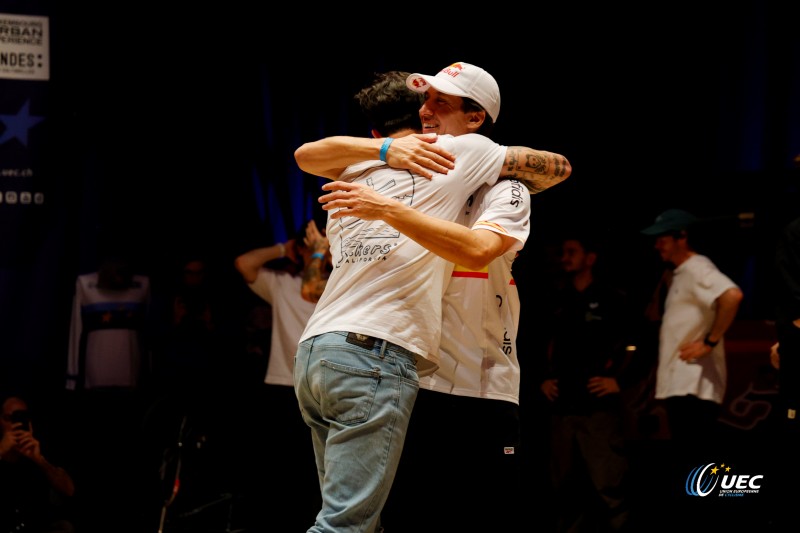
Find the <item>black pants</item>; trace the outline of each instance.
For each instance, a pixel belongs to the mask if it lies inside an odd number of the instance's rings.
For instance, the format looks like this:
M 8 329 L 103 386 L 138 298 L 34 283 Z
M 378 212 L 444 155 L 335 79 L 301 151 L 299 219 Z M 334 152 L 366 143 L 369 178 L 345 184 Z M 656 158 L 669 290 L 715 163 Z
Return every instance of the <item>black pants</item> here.
M 551 429 L 551 453 L 550 464 L 557 514 L 557 531 L 596 531 L 600 527 L 605 531 L 624 531 L 630 514 L 628 488 L 627 484 L 629 464 L 623 431 L 622 412 L 599 411 L 580 415 L 553 415 Z M 587 528 L 590 523 L 594 529 Z
M 522 531 L 521 487 L 522 471 L 519 410 L 517 405 L 507 401 L 457 396 L 421 389 L 416 401 L 396 478 L 380 520 L 386 533 L 461 531 Z M 537 502 L 526 502 L 529 507 Z

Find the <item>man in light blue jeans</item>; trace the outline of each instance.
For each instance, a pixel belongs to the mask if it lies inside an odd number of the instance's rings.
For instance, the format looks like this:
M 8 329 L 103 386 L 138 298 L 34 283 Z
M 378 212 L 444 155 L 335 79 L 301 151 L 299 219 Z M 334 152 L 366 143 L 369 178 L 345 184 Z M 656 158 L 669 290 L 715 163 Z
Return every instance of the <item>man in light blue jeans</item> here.
M 315 336 L 300 343 L 295 362 L 296 368 L 304 369 L 309 379 L 301 381 L 296 390 L 304 420 L 310 427 L 315 450 L 324 452 L 324 464 L 318 466 L 321 472 L 336 472 L 336 476 L 329 476 L 322 480 L 325 493 L 326 517 L 319 516 L 314 531 L 373 531 L 362 527 L 342 529 L 342 524 L 354 522 L 367 526 L 382 508 L 400 458 L 407 425 L 419 388 L 415 357 L 411 352 L 392 343 L 357 334 L 338 331 Z
M 329 217 L 327 229 L 335 269 L 301 339 L 295 362 L 295 389 L 304 420 L 311 427 L 324 504 L 309 532 L 374 532 L 392 484 L 418 389 L 418 376 L 430 374 L 437 368 L 441 320 L 442 294 L 454 266 L 380 220 L 368 221 L 346 215 Z M 455 222 L 470 194 L 483 184 L 494 184 L 500 176 L 553 179 L 565 158 L 527 148 L 499 146 L 484 135 L 411 135 L 420 129 L 418 95 L 406 89 L 407 73 L 387 73 L 356 97 L 375 127 L 374 136 L 387 133 L 395 137 L 372 139 L 334 137 L 301 146 L 294 154 L 302 170 L 359 187 L 369 187 L 434 217 Z M 499 90 L 493 78 L 481 68 L 459 62 L 443 69 L 438 76 L 446 77 L 464 104 L 451 110 L 476 133 L 493 124 L 499 112 Z M 419 152 L 429 157 L 429 163 L 422 162 Z

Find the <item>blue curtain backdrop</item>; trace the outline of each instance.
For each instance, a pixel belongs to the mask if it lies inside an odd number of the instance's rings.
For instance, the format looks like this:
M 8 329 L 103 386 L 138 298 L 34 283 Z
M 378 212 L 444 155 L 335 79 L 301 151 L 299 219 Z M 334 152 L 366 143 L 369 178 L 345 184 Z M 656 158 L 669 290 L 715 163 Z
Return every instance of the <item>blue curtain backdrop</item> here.
M 50 350 L 48 339 L 64 332 L 48 329 L 58 324 L 63 310 L 56 295 L 63 295 L 64 245 L 66 234 L 64 205 L 58 200 L 70 195 L 71 165 L 60 156 L 68 156 L 69 151 L 60 152 L 58 145 L 62 142 L 57 97 L 53 92 L 50 79 L 51 49 L 48 13 L 33 5 L 34 9 L 18 12 L 0 9 L 0 229 L 0 322 L 2 329 L 0 352 L 3 364 L 0 371 L 4 382 L 12 382 L 29 373 L 45 360 Z M 47 369 L 40 366 L 40 377 L 45 378 Z
M 649 282 L 651 242 L 641 240 L 637 232 L 666 207 L 683 207 L 718 223 L 722 236 L 711 251 L 751 294 L 744 313 L 757 319 L 771 314 L 767 270 L 774 230 L 797 214 L 798 171 L 792 161 L 800 151 L 800 41 L 785 7 L 748 1 L 735 12 L 688 17 L 680 10 L 634 21 L 609 9 L 576 13 L 555 6 L 517 9 L 519 20 L 531 19 L 530 27 L 509 34 L 491 24 L 470 42 L 461 23 L 441 24 L 447 30 L 429 36 L 413 22 L 385 17 L 382 28 L 332 28 L 323 12 L 312 20 L 264 15 L 255 6 L 235 3 L 205 12 L 141 1 L 111 14 L 54 2 L 0 1 L 0 13 L 49 17 L 50 75 L 48 80 L 0 79 L 0 222 L 0 350 L 2 383 L 50 390 L 62 387 L 72 291 L 76 275 L 96 269 L 102 255 L 122 249 L 135 260 L 136 269 L 153 277 L 156 290 L 182 256 L 200 250 L 217 262 L 233 307 L 243 286 L 231 266 L 236 255 L 250 248 L 288 239 L 309 218 L 325 219 L 316 202 L 322 180 L 299 171 L 292 154 L 301 143 L 334 134 L 368 135 L 369 129 L 351 98 L 379 70 L 398 69 L 432 74 L 456 60 L 481 65 L 497 77 L 504 98 L 495 136 L 500 143 L 532 146 L 566 154 L 575 168 L 571 179 L 534 199 L 533 234 L 518 270 L 524 273 L 557 227 L 578 221 L 607 230 L 613 239 L 620 278 Z M 7 199 L 28 191 L 44 193 L 44 204 L 12 205 Z M 13 170 L 31 168 L 33 176 L 12 175 Z M 284 25 L 298 30 L 286 37 Z M 739 213 L 755 214 L 743 222 Z

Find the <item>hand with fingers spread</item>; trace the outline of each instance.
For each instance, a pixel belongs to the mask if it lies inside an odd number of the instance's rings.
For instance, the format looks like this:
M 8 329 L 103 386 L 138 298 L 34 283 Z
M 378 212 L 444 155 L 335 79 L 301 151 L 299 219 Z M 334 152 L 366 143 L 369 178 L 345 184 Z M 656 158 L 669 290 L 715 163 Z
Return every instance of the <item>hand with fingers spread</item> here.
M 686 343 L 679 346 L 678 357 L 682 360 L 688 363 L 696 363 L 698 359 L 708 356 L 712 353 L 712 347 L 706 344 L 701 340 L 698 340 Z
M 406 169 L 427 178 L 432 178 L 434 172 L 445 174 L 454 167 L 455 156 L 437 144 L 437 134 L 414 134 L 394 139 L 386 152 L 386 161 L 391 167 Z
M 323 185 L 322 189 L 329 192 L 319 198 L 319 202 L 323 204 L 323 209 L 327 211 L 338 210 L 330 213 L 331 219 L 338 219 L 348 215 L 366 220 L 376 220 L 381 219 L 390 204 L 396 206 L 401 203 L 377 192 L 372 188 L 364 184 L 335 181 Z
M 295 151 L 295 158 L 300 168 L 305 172 L 334 180 L 338 179 L 347 166 L 363 161 L 373 161 L 379 158 L 394 168 L 410 170 L 414 173 L 430 179 L 435 172 L 445 173 L 454 168 L 454 155 L 435 142 L 438 137 L 434 132 L 429 134 L 411 134 L 400 137 L 365 138 L 341 136 L 335 136 L 304 144 Z

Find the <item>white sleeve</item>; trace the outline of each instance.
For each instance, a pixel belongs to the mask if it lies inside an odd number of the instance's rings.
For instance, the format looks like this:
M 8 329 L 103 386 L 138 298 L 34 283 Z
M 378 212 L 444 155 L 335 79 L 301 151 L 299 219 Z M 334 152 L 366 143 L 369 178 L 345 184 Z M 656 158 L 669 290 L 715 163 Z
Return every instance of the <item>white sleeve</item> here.
M 254 292 L 254 293 L 267 302 L 272 305 L 274 300 L 274 285 L 277 279 L 277 276 L 275 272 L 264 267 L 260 268 L 255 281 L 247 286 Z
M 517 241 L 508 251 L 518 251 L 522 249 L 530 233 L 530 225 L 531 203 L 530 194 L 525 186 L 519 181 L 510 179 L 502 179 L 492 186 L 485 185 L 477 192 L 474 204 L 478 207 L 469 215 L 468 224 L 474 229 L 484 229 L 512 237 Z
M 458 172 L 461 180 L 469 190 L 474 190 L 484 184 L 492 185 L 497 182 L 506 157 L 507 147 L 496 143 L 487 137 L 477 134 L 468 134 L 455 137 L 449 136 L 440 136 L 439 141 L 443 147 L 455 155 L 455 168 L 452 172 Z

